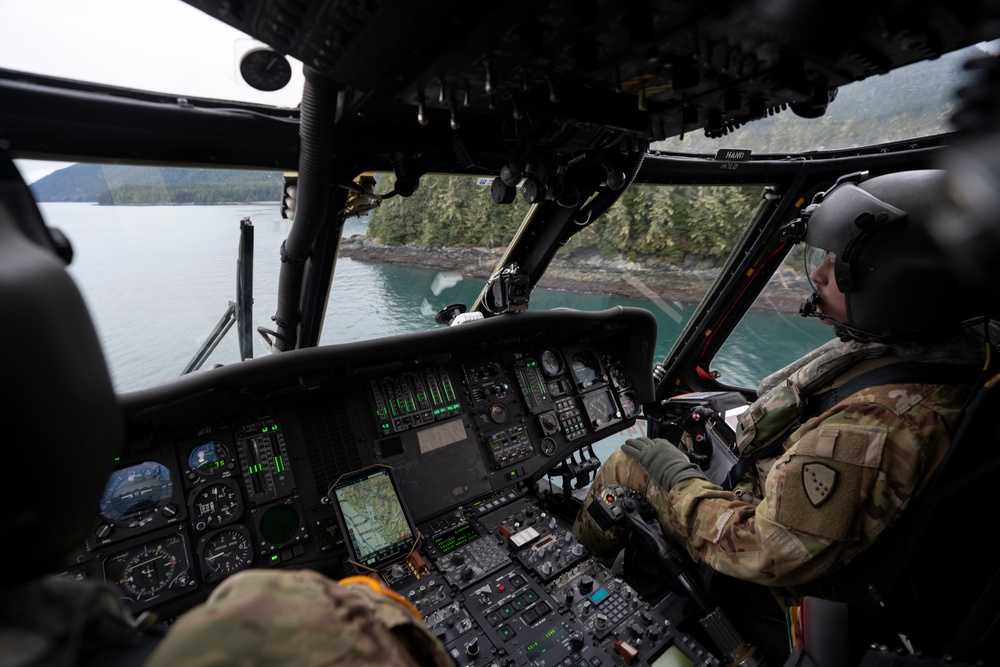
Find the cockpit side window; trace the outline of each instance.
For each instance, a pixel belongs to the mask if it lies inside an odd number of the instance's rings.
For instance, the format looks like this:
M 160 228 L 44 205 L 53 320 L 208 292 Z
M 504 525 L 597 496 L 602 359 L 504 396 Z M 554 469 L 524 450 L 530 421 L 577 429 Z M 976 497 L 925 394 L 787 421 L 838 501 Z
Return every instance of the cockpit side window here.
M 619 305 L 647 308 L 657 317 L 658 339 L 654 359 L 663 360 L 715 280 L 731 252 L 761 206 L 761 186 L 632 185 L 607 213 L 580 231 L 558 252 L 538 286 L 553 288 L 550 294 L 538 289 L 532 296 L 532 308 L 571 307 L 589 309 L 593 304 L 603 308 Z M 579 297 L 579 292 L 594 296 Z
M 790 252 L 713 360 L 711 368 L 719 373 L 719 382 L 729 386 L 755 388 L 763 378 L 780 369 L 833 338 L 833 328 L 814 318 L 804 318 L 799 313 L 799 308 L 812 292 L 807 273 L 803 246 L 795 246 Z

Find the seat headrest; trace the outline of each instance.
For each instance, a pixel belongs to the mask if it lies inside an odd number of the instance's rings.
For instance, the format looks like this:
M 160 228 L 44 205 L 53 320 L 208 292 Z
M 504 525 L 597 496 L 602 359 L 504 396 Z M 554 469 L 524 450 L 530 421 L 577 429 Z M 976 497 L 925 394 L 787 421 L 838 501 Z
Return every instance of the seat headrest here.
M 0 555 L 0 587 L 65 567 L 66 561 L 82 544 L 96 517 L 99 500 L 122 444 L 123 434 L 121 412 L 95 328 L 78 288 L 65 269 L 66 249 L 44 224 L 35 202 L 8 154 L 0 150 L 0 311 L 6 315 L 8 345 L 2 360 L 7 397 L 5 401 L 7 460 L 17 466 L 21 483 L 0 484 L 0 525 L 6 544 Z

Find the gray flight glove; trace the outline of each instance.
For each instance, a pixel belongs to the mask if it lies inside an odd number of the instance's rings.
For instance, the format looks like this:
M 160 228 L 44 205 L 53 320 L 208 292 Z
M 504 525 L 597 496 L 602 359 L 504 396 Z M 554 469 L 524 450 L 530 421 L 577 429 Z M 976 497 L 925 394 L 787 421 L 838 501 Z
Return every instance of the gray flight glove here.
M 658 484 L 661 488 L 667 491 L 675 484 L 685 479 L 694 478 L 707 479 L 698 465 L 690 461 L 684 453 L 671 443 L 663 439 L 638 438 L 626 440 L 620 449 L 626 454 L 636 460 L 643 468 L 652 480 Z

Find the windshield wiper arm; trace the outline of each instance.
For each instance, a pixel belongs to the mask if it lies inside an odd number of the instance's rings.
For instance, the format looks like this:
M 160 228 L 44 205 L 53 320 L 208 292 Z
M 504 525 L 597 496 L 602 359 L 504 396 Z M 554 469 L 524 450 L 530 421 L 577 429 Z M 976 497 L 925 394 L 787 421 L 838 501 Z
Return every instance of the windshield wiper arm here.
M 239 325 L 237 329 L 241 360 L 252 358 L 252 307 L 253 247 L 253 225 L 248 216 L 240 221 L 240 239 L 238 248 L 237 271 L 236 302 L 230 301 L 227 310 L 180 374 L 185 375 L 201 367 L 235 323 Z

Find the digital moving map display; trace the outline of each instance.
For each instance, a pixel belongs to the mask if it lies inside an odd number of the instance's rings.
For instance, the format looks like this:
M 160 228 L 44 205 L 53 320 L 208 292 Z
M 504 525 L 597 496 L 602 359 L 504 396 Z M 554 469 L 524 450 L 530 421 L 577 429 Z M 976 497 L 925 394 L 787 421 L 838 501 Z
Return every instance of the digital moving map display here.
M 330 495 L 337 512 L 353 561 L 366 568 L 378 570 L 405 557 L 411 551 L 416 539 L 416 531 L 407 511 L 402 504 L 391 468 L 383 466 L 374 466 L 342 477 L 335 483 Z

